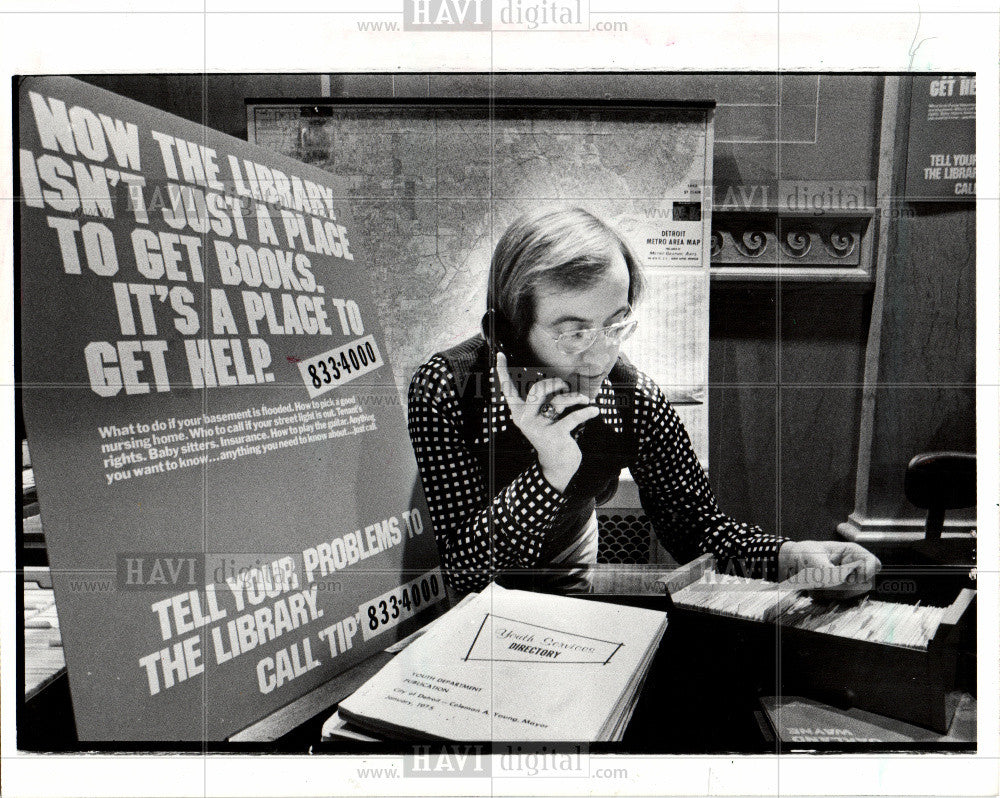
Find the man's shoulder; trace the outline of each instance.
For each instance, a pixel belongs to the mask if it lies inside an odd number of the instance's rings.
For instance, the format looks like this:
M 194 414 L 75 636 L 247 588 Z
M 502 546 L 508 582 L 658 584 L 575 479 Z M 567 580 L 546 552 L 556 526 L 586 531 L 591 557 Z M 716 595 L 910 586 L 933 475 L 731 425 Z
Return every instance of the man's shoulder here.
M 468 371 L 472 369 L 483 359 L 488 347 L 484 336 L 480 333 L 436 354 L 432 359 L 439 358 L 449 366 L 453 372 Z
M 415 372 L 410 383 L 411 394 L 417 390 L 438 396 L 455 393 L 457 381 L 463 379 L 475 366 L 487 344 L 481 334 L 472 337 L 454 346 L 436 353 L 426 360 Z
M 614 385 L 634 386 L 636 382 L 639 371 L 624 353 L 620 352 L 616 362 L 608 376 Z
M 655 396 L 659 389 L 655 381 L 647 374 L 632 363 L 626 355 L 620 353 L 616 363 L 609 375 L 609 379 L 614 387 L 620 386 L 633 389 L 639 398 L 643 396 L 651 398 Z
M 633 399 L 630 403 L 637 424 L 641 425 L 663 412 L 672 413 L 672 408 L 665 395 L 655 380 L 645 372 L 634 365 L 623 353 L 619 358 L 609 377 L 615 391 L 624 391 Z

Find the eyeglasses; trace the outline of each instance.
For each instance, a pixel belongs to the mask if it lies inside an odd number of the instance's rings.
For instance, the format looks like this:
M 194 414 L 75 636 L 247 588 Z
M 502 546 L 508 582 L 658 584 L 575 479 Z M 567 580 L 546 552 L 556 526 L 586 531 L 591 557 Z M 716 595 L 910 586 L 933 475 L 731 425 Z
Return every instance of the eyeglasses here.
M 633 317 L 629 316 L 621 321 L 605 327 L 574 330 L 555 335 L 551 333 L 547 333 L 555 339 L 557 348 L 565 354 L 570 355 L 580 354 L 590 348 L 602 333 L 607 343 L 615 345 L 619 344 L 633 334 L 639 321 Z

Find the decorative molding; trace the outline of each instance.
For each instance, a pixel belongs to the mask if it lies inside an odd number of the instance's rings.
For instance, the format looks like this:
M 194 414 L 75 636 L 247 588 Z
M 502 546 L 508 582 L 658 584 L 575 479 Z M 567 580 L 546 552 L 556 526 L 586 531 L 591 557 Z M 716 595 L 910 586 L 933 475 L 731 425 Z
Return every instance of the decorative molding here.
M 711 250 L 711 265 L 723 267 L 742 266 L 779 269 L 803 267 L 815 268 L 819 271 L 830 269 L 864 269 L 861 256 L 863 240 L 870 226 L 874 213 L 872 209 L 859 210 L 856 214 L 818 215 L 780 211 L 754 211 L 714 209 L 712 217 Z
M 908 543 L 925 540 L 925 523 L 923 519 L 905 518 L 870 518 L 853 511 L 848 517 L 847 521 L 840 523 L 837 528 L 838 534 L 844 539 L 861 543 L 885 542 L 898 543 Z M 968 541 L 975 538 L 977 526 L 975 521 L 966 520 L 946 519 L 941 539 L 946 540 L 950 539 Z

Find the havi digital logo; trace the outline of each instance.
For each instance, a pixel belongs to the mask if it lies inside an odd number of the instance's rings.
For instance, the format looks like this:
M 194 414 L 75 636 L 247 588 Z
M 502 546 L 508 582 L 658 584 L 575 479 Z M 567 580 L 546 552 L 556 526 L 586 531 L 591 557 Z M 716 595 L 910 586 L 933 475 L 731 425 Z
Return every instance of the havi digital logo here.
M 404 0 L 404 30 L 417 31 L 467 31 L 490 30 L 492 22 L 492 0 Z

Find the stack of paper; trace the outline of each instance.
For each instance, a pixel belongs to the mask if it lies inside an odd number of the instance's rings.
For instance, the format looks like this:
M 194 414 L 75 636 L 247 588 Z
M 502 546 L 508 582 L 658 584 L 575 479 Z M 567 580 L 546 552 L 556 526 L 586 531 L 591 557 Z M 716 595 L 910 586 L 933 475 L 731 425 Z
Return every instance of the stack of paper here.
M 776 622 L 784 626 L 820 632 L 843 637 L 917 649 L 927 649 L 947 611 L 948 607 L 880 601 L 865 597 L 859 601 L 857 596 L 831 600 L 826 585 L 854 587 L 840 578 L 840 568 L 817 568 L 813 577 L 794 576 L 781 584 L 706 570 L 697 581 L 671 593 L 675 606 L 703 610 L 715 614 L 755 621 Z M 835 571 L 834 581 L 820 582 L 820 571 Z M 803 590 L 818 585 L 818 590 Z
M 651 661 L 666 628 L 666 615 L 661 612 L 552 595 L 490 587 L 445 615 L 339 706 L 339 717 L 358 729 L 386 737 L 474 741 L 490 740 L 609 741 L 621 740 Z
M 334 712 L 332 716 L 326 720 L 322 728 L 321 737 L 323 741 L 340 740 L 349 740 L 359 742 L 380 742 L 379 738 L 365 733 L 354 728 L 339 716 L 339 712 Z

